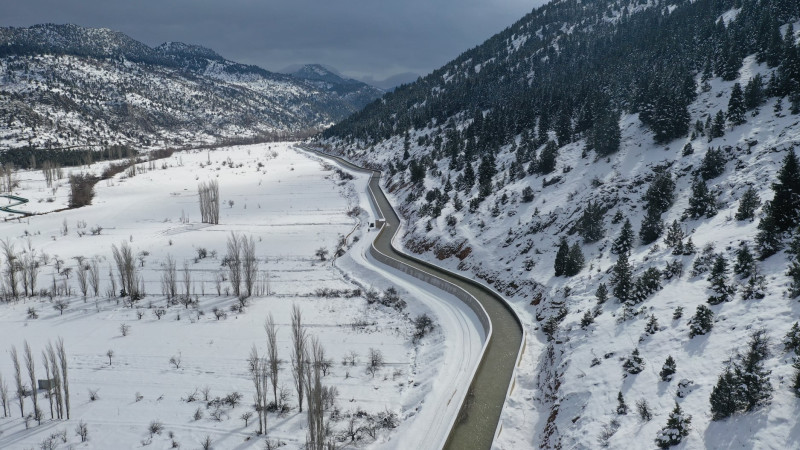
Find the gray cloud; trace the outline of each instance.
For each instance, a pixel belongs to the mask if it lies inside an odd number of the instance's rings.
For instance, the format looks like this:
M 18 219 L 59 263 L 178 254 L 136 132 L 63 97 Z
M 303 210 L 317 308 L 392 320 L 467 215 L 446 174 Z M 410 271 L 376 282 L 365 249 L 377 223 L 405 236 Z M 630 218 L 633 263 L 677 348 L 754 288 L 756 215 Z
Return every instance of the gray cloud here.
M 92 27 L 105 27 L 121 31 L 149 45 L 157 45 L 166 41 L 180 41 L 209 47 L 231 60 L 258 65 L 271 70 L 279 70 L 292 64 L 319 63 L 331 65 L 350 77 L 380 79 L 406 72 L 426 74 L 511 24 L 546 0 L 409 0 L 390 2 L 371 0 L 228 0 L 224 2 L 208 0 L 82 0 L 74 1 L 52 0 L 6 1 L 0 8 L 0 26 L 27 26 L 39 23 L 71 23 Z

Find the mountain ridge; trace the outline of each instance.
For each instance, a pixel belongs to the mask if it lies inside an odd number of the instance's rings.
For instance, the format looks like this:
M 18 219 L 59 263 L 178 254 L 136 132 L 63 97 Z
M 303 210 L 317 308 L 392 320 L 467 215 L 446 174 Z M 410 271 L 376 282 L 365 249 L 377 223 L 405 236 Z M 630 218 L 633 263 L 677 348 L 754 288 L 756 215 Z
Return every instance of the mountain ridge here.
M 104 28 L 87 28 L 76 25 L 42 24 L 24 28 L 0 28 L 0 103 L 0 146 L 19 147 L 94 145 L 124 145 L 151 148 L 259 140 L 304 135 L 326 127 L 377 97 L 377 92 L 348 92 L 343 94 L 285 74 L 272 73 L 260 67 L 233 62 L 205 47 L 177 42 L 150 47 L 120 32 Z

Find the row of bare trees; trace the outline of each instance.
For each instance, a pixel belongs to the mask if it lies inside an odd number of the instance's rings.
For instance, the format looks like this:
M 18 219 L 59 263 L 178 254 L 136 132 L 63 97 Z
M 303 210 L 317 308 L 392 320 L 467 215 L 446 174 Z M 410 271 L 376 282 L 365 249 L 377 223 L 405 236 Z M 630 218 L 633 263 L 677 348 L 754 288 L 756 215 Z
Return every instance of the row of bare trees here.
M 41 356 L 46 378 L 43 384 L 43 388 L 49 401 L 51 419 L 55 418 L 62 419 L 70 419 L 70 399 L 68 377 L 68 366 L 66 352 L 63 339 L 59 338 L 55 345 L 48 343 Z M 31 418 L 41 424 L 44 414 L 39 406 L 39 386 L 36 371 L 36 363 L 30 346 L 26 340 L 24 343 L 22 360 L 28 376 L 27 380 L 23 376 L 22 367 L 17 349 L 13 345 L 10 352 L 14 373 L 15 394 L 19 405 L 21 418 Z M 11 414 L 11 409 L 8 386 L 0 373 L 0 406 L 2 406 L 4 418 Z M 33 410 L 26 416 L 24 399 L 30 394 Z M 26 381 L 30 381 L 30 387 L 25 386 Z
M 202 223 L 217 224 L 219 223 L 219 204 L 220 200 L 219 193 L 219 185 L 217 180 L 212 180 L 199 183 L 198 188 L 199 203 Z
M 324 348 L 316 337 L 309 337 L 303 324 L 300 309 L 295 305 L 292 310 L 291 317 L 292 350 L 291 359 L 291 367 L 294 387 L 296 391 L 299 411 L 303 412 L 304 401 L 306 406 L 308 432 L 306 444 L 309 449 L 321 450 L 325 447 L 326 427 L 324 420 L 324 412 L 331 403 L 335 393 L 334 388 L 328 388 L 322 385 L 322 378 L 329 370 L 332 361 L 326 358 Z M 272 388 L 274 407 L 279 407 L 278 385 L 280 368 L 283 361 L 278 357 L 277 338 L 277 327 L 271 312 L 264 325 L 267 338 L 267 352 L 264 358 L 259 357 L 257 347 L 253 346 L 248 360 L 250 373 L 255 388 L 254 401 L 259 420 L 259 433 L 267 433 L 268 392 Z
M 232 232 L 227 241 L 227 252 L 223 262 L 227 266 L 229 275 L 229 281 L 233 290 L 233 294 L 238 297 L 249 297 L 255 293 L 254 290 L 258 277 L 258 272 L 259 264 L 256 254 L 255 242 L 252 236 L 245 236 Z

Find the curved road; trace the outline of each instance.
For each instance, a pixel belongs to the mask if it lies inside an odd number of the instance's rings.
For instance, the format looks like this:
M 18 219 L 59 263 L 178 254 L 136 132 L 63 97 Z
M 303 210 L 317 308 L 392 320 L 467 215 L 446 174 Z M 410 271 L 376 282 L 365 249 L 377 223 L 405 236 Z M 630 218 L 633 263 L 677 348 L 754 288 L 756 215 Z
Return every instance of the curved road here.
M 474 281 L 403 253 L 392 245 L 392 241 L 400 226 L 400 219 L 380 187 L 380 172 L 375 170 L 370 180 L 370 187 L 379 208 L 386 222 L 373 243 L 379 252 L 426 273 L 442 279 L 459 287 L 473 296 L 484 308 L 491 324 L 491 333 L 484 353 L 471 384 L 469 398 L 464 401 L 460 417 L 456 422 L 445 445 L 446 449 L 490 449 L 496 433 L 503 405 L 510 391 L 509 387 L 524 343 L 524 333 L 520 320 L 502 297 L 490 289 Z M 329 159 L 333 159 L 355 170 L 366 170 L 341 158 L 325 154 L 303 145 L 301 148 Z

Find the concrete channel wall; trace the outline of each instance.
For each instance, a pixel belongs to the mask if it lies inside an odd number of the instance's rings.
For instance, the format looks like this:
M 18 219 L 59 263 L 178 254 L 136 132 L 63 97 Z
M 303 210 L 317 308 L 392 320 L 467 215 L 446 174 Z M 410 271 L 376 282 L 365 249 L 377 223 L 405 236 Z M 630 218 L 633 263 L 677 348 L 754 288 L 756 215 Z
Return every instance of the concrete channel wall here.
M 453 295 L 465 303 L 475 314 L 479 320 L 483 328 L 484 336 L 488 336 L 491 329 L 491 324 L 488 316 L 482 305 L 470 294 L 463 289 L 445 280 L 413 267 L 386 255 L 377 250 L 374 245 L 370 247 L 370 254 L 378 261 L 400 271 Z

